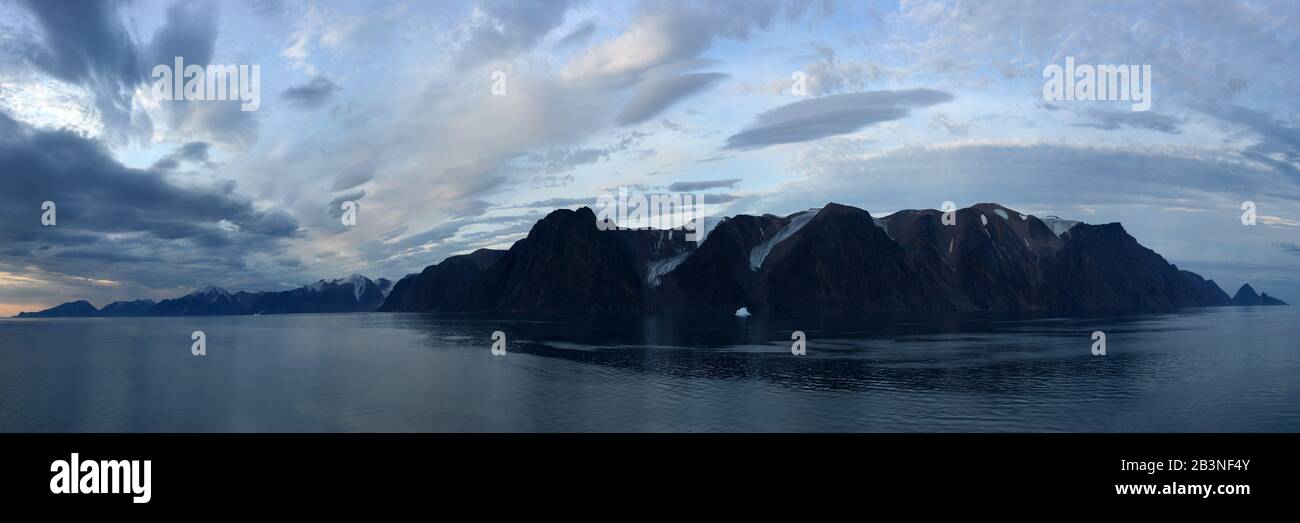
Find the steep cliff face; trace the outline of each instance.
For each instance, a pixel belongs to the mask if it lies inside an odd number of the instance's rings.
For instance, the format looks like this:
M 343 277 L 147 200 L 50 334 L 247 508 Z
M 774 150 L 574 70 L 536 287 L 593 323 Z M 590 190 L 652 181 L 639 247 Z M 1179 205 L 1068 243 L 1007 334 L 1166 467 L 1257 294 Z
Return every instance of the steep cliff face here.
M 1101 225 L 1078 224 L 1063 234 L 1064 247 L 1047 265 L 1043 308 L 1067 310 L 1156 309 L 1198 306 L 1226 305 L 1221 289 L 1196 275 L 1180 270 L 1153 251 L 1142 246 L 1117 223 Z

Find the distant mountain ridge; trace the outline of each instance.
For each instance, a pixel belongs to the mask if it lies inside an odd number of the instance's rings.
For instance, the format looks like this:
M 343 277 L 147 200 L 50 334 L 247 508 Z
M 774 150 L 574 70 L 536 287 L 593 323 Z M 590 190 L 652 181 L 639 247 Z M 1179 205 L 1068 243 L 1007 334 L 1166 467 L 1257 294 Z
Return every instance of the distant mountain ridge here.
M 21 313 L 16 317 L 114 317 L 137 316 L 192 316 L 355 312 L 373 311 L 382 304 L 393 282 L 382 278 L 377 282 L 356 273 L 348 277 L 329 281 L 321 280 L 309 285 L 286 291 L 243 292 L 232 293 L 217 287 L 209 286 L 180 297 L 154 302 L 150 300 L 120 301 L 111 303 L 100 309 L 83 300 L 64 304 L 42 311 Z

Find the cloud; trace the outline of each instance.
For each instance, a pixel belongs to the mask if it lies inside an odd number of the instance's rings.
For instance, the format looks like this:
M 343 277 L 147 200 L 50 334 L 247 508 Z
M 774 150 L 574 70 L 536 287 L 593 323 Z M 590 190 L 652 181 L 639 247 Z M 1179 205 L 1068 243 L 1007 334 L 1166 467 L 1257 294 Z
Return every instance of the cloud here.
M 214 55 L 217 33 L 216 18 L 217 14 L 216 5 L 207 1 L 178 1 L 171 4 L 166 11 L 164 24 L 154 34 L 149 46 L 151 62 L 146 65 L 146 70 L 152 70 L 154 65 L 163 64 L 172 65 L 176 56 L 182 57 L 186 64 L 208 65 Z
M 855 92 L 863 90 L 870 84 L 878 82 L 888 76 L 898 74 L 889 71 L 879 64 L 869 61 L 842 60 L 837 58 L 835 50 L 828 46 L 815 46 L 814 48 L 819 59 L 804 66 L 803 71 L 806 75 L 807 91 L 810 96 L 819 96 L 847 92 Z M 784 79 L 774 84 L 780 92 L 789 88 L 790 82 Z
M 60 2 L 28 1 L 22 2 L 33 14 L 45 33 L 42 41 L 23 41 L 18 44 L 20 51 L 35 68 L 58 80 L 82 87 L 92 94 L 96 111 L 102 124 L 106 140 L 111 144 L 119 144 L 133 139 L 147 141 L 155 130 L 153 117 L 135 103 L 134 95 L 151 82 L 150 73 L 155 65 L 173 65 L 176 57 L 191 65 L 211 65 L 217 37 L 217 7 L 211 0 L 175 1 L 166 10 L 163 22 L 147 44 L 139 42 L 127 29 L 120 11 L 128 2 Z M 173 138 L 205 140 L 245 148 L 256 140 L 258 125 L 252 113 L 239 110 L 240 101 L 161 101 L 161 113 Z
M 210 167 L 215 165 L 209 158 L 210 143 L 200 141 L 196 142 L 190 142 L 175 148 L 173 152 L 157 160 L 150 168 L 167 171 L 175 170 L 185 163 L 206 167 Z
M 742 180 L 734 177 L 734 179 L 711 180 L 688 182 L 676 182 L 669 185 L 668 190 L 676 192 L 689 192 L 721 188 L 734 188 L 736 184 Z
M 640 123 L 653 118 L 672 105 L 715 84 L 729 75 L 720 73 L 692 73 L 649 81 L 640 86 L 637 92 L 615 119 L 616 123 L 624 126 Z
M 1146 147 L 1084 146 L 1016 140 L 963 142 L 898 147 L 876 152 L 865 152 L 856 140 L 840 138 L 823 141 L 802 152 L 790 168 L 807 176 L 782 187 L 773 195 L 806 193 L 843 195 L 847 201 L 857 197 L 871 202 L 894 201 L 985 201 L 1027 200 L 1059 207 L 1078 205 L 1127 204 L 1151 206 L 1153 211 L 1166 208 L 1196 206 L 1224 209 L 1232 216 L 1239 214 L 1240 202 L 1271 193 L 1273 202 L 1300 202 L 1300 184 L 1281 178 L 1271 166 L 1246 161 L 1231 152 L 1200 149 Z M 804 208 L 810 202 L 800 202 L 796 208 Z
M 554 209 L 568 207 L 576 205 L 594 205 L 596 197 L 589 197 L 587 198 L 555 198 L 508 206 L 505 208 L 535 208 Z
M 944 129 L 952 135 L 960 136 L 964 136 L 968 135 L 972 127 L 970 122 L 964 123 L 958 123 L 949 118 L 946 114 L 938 113 L 933 116 L 930 121 L 931 127 L 940 128 Z
M 222 65 L 213 63 L 218 32 L 217 26 L 218 10 L 213 1 L 177 1 L 167 8 L 164 23 L 154 34 L 149 46 L 152 63 L 147 64 L 150 70 L 155 65 L 173 65 L 176 56 L 182 57 L 186 65 Z M 240 100 L 212 101 L 191 101 L 175 100 L 160 102 L 166 116 L 167 125 L 172 137 L 180 136 L 214 142 L 233 148 L 246 149 L 256 142 L 260 127 L 254 112 L 241 110 Z
M 1262 111 L 1233 104 L 1224 105 L 1214 104 L 1204 104 L 1197 107 L 1204 113 L 1227 123 L 1242 127 L 1254 133 L 1258 141 L 1246 149 L 1243 154 L 1254 161 L 1267 164 L 1300 182 L 1300 126 L 1286 123 Z
M 508 215 L 452 220 L 400 238 L 369 241 L 362 245 L 361 250 L 375 269 L 396 277 L 444 259 L 448 256 L 490 246 L 504 247 L 523 237 L 543 215 L 534 211 L 520 215 Z M 490 226 L 483 231 L 481 226 Z
M 563 23 L 570 4 L 569 0 L 554 0 L 541 2 L 524 0 L 481 1 L 476 5 L 472 19 L 461 31 L 460 40 L 457 45 L 455 64 L 459 67 L 470 67 L 481 66 L 492 61 L 507 58 L 515 54 L 535 47 L 540 40 Z
M 1109 111 L 1094 108 L 1087 111 L 1086 115 L 1091 121 L 1072 125 L 1090 127 L 1106 130 L 1115 130 L 1123 128 L 1142 129 L 1171 134 L 1181 134 L 1181 125 L 1186 121 L 1183 119 L 1148 111 Z
M 337 176 L 330 190 L 337 191 L 348 189 L 368 182 L 373 179 L 373 174 L 367 170 L 354 170 Z
M 1293 255 L 1300 256 L 1300 246 L 1295 243 L 1291 242 L 1276 242 L 1272 244 L 1280 249 L 1285 252 Z
M 801 142 L 854 132 L 873 124 L 904 118 L 909 115 L 911 109 L 922 108 L 954 100 L 953 94 L 929 89 L 911 89 L 895 91 L 876 91 L 828 96 L 794 102 L 760 114 L 751 127 L 728 138 L 725 149 L 753 149 L 777 144 Z
M 43 33 L 40 41 L 22 41 L 17 44 L 20 53 L 37 69 L 63 82 L 83 87 L 93 94 L 96 109 L 106 129 L 118 140 L 128 136 L 132 128 L 132 99 L 135 88 L 146 80 L 145 68 L 136 44 L 117 12 L 118 4 L 111 2 L 53 2 L 41 0 L 22 0 L 21 4 L 34 15 Z
M 580 24 L 557 42 L 556 47 L 563 48 L 576 47 L 585 44 L 595 32 L 596 28 L 595 21 L 589 19 Z
M 578 167 L 610 161 L 611 156 L 630 150 L 652 134 L 639 131 L 632 131 L 620 137 L 616 142 L 600 147 L 580 147 L 576 148 L 552 147 L 515 155 L 501 160 L 496 166 L 496 171 L 500 173 L 525 177 L 536 187 L 569 185 L 573 178 L 571 172 Z
M 308 83 L 302 85 L 289 87 L 281 93 L 281 98 L 287 101 L 292 106 L 304 109 L 314 109 L 319 108 L 326 104 L 333 95 L 341 89 L 334 81 L 322 76 L 313 77 Z
M 566 64 L 562 76 L 565 81 L 613 85 L 628 85 L 652 68 L 696 58 L 720 37 L 744 41 L 758 31 L 766 30 L 781 14 L 790 19 L 799 18 L 813 2 L 782 0 L 720 0 L 709 2 L 682 1 L 647 1 L 625 31 L 612 39 L 599 43 Z
M 257 264 L 264 252 L 279 250 L 281 242 L 299 236 L 298 222 L 284 211 L 258 209 L 251 199 L 236 192 L 233 182 L 181 185 L 168 180 L 163 172 L 129 168 L 114 160 L 103 143 L 69 131 L 36 130 L 0 112 L 0 188 L 0 222 L 10 224 L 0 229 L 0 243 L 10 251 L 0 263 L 0 272 L 18 265 L 75 287 L 75 277 L 117 281 L 125 288 L 144 292 L 197 285 L 204 279 L 231 278 Z M 173 155 L 188 162 L 204 159 L 203 145 L 181 146 Z M 44 201 L 55 202 L 57 225 L 42 226 L 40 219 Z

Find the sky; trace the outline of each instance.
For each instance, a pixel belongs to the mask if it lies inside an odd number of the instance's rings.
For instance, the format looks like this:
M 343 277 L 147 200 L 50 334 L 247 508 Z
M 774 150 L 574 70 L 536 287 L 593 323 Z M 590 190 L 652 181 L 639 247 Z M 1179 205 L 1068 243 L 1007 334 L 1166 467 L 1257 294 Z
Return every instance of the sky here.
M 453 255 L 484 247 L 507 248 L 550 210 L 587 205 L 622 186 L 641 193 L 688 192 L 702 195 L 706 215 L 786 214 L 836 201 L 882 216 L 898 210 L 995 202 L 1025 213 L 1099 223 L 1120 222 L 1140 243 L 1234 292 L 1241 283 L 1300 304 L 1300 119 L 1295 93 L 1300 74 L 1300 5 L 1293 2 L 1183 1 L 1120 2 L 946 1 L 861 2 L 750 0 L 538 1 L 74 1 L 0 0 L 0 317 L 83 298 L 100 307 L 115 300 L 172 298 L 211 284 L 232 290 L 282 290 L 354 273 L 396 279 Z M 1133 112 L 1130 101 L 1045 100 L 1044 69 L 1075 64 L 1151 66 L 1150 110 Z M 240 100 L 165 100 L 156 96 L 153 70 L 179 56 L 188 64 L 257 66 L 260 72 L 257 110 L 243 111 Z M 357 204 L 356 225 L 342 224 L 342 202 Z M 42 224 L 45 201 L 56 203 L 55 225 Z M 1255 203 L 1255 225 L 1242 224 L 1242 204 Z

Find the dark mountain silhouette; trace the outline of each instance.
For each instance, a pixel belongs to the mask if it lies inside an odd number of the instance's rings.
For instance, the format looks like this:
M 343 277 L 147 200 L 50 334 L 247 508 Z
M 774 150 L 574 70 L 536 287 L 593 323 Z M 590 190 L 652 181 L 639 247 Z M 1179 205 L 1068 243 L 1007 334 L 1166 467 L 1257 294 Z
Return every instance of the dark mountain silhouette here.
M 403 311 L 434 312 L 459 309 L 465 301 L 466 292 L 470 283 L 478 274 L 501 258 L 505 251 L 481 249 L 469 254 L 452 256 L 437 264 L 427 267 L 420 273 L 410 274 L 396 282 L 379 310 L 384 312 Z
M 210 286 L 178 298 L 162 300 L 148 311 L 146 315 L 157 316 L 197 316 L 242 314 L 244 309 L 235 297 L 223 289 Z
M 1287 303 L 1272 297 L 1265 293 L 1259 294 L 1248 284 L 1243 284 L 1231 300 L 1231 305 L 1244 306 L 1268 306 L 1287 305 Z
M 632 312 L 646 310 L 645 256 L 649 253 L 651 238 L 658 233 L 671 238 L 672 233 L 661 231 L 599 231 L 595 215 L 589 208 L 583 207 L 575 211 L 565 209 L 554 211 L 535 224 L 527 237 L 517 242 L 495 263 L 475 277 L 468 288 L 465 301 L 455 308 L 462 310 L 523 312 L 530 311 L 564 312 L 609 311 Z
M 697 247 L 677 231 L 637 230 L 600 230 L 591 209 L 556 210 L 537 223 L 526 237 L 490 264 L 450 264 L 456 256 L 400 281 L 380 310 L 395 311 L 630 312 L 733 312 L 743 307 L 752 312 L 845 311 L 1052 310 L 1143 310 L 1228 305 L 1232 300 L 1214 282 L 1173 265 L 1140 244 L 1118 223 L 1093 225 L 1051 217 L 1040 219 L 990 202 L 955 211 L 955 224 L 945 225 L 940 210 L 908 210 L 877 219 L 861 209 L 835 203 L 784 217 L 743 215 L 722 219 Z
M 794 312 L 804 310 L 834 311 L 927 310 L 951 310 L 959 307 L 958 296 L 944 279 L 945 268 L 936 257 L 914 257 L 877 225 L 867 211 L 837 204 L 828 204 L 813 215 L 801 229 L 776 242 L 756 270 L 760 283 L 749 307 L 750 313 L 765 309 L 781 312 Z
M 1064 246 L 1047 264 L 1045 308 L 1086 310 L 1149 309 L 1228 305 L 1227 295 L 1215 285 L 1190 272 L 1180 270 L 1153 251 L 1142 246 L 1117 223 L 1101 225 L 1078 224 L 1063 234 Z
M 21 312 L 15 317 L 88 317 L 97 315 L 98 311 L 93 305 L 86 301 L 82 300 L 65 303 L 48 309 L 36 312 Z
M 121 301 L 113 302 L 105 306 L 98 311 L 98 316 L 112 317 L 115 316 L 138 316 L 144 314 L 157 304 L 153 301 L 154 300 L 145 300 Z
M 245 303 L 242 307 L 249 314 L 323 313 L 371 311 L 379 307 L 383 302 L 385 297 L 377 283 L 355 273 L 347 278 L 328 281 L 320 280 L 310 285 L 287 291 L 257 293 L 240 299 Z

